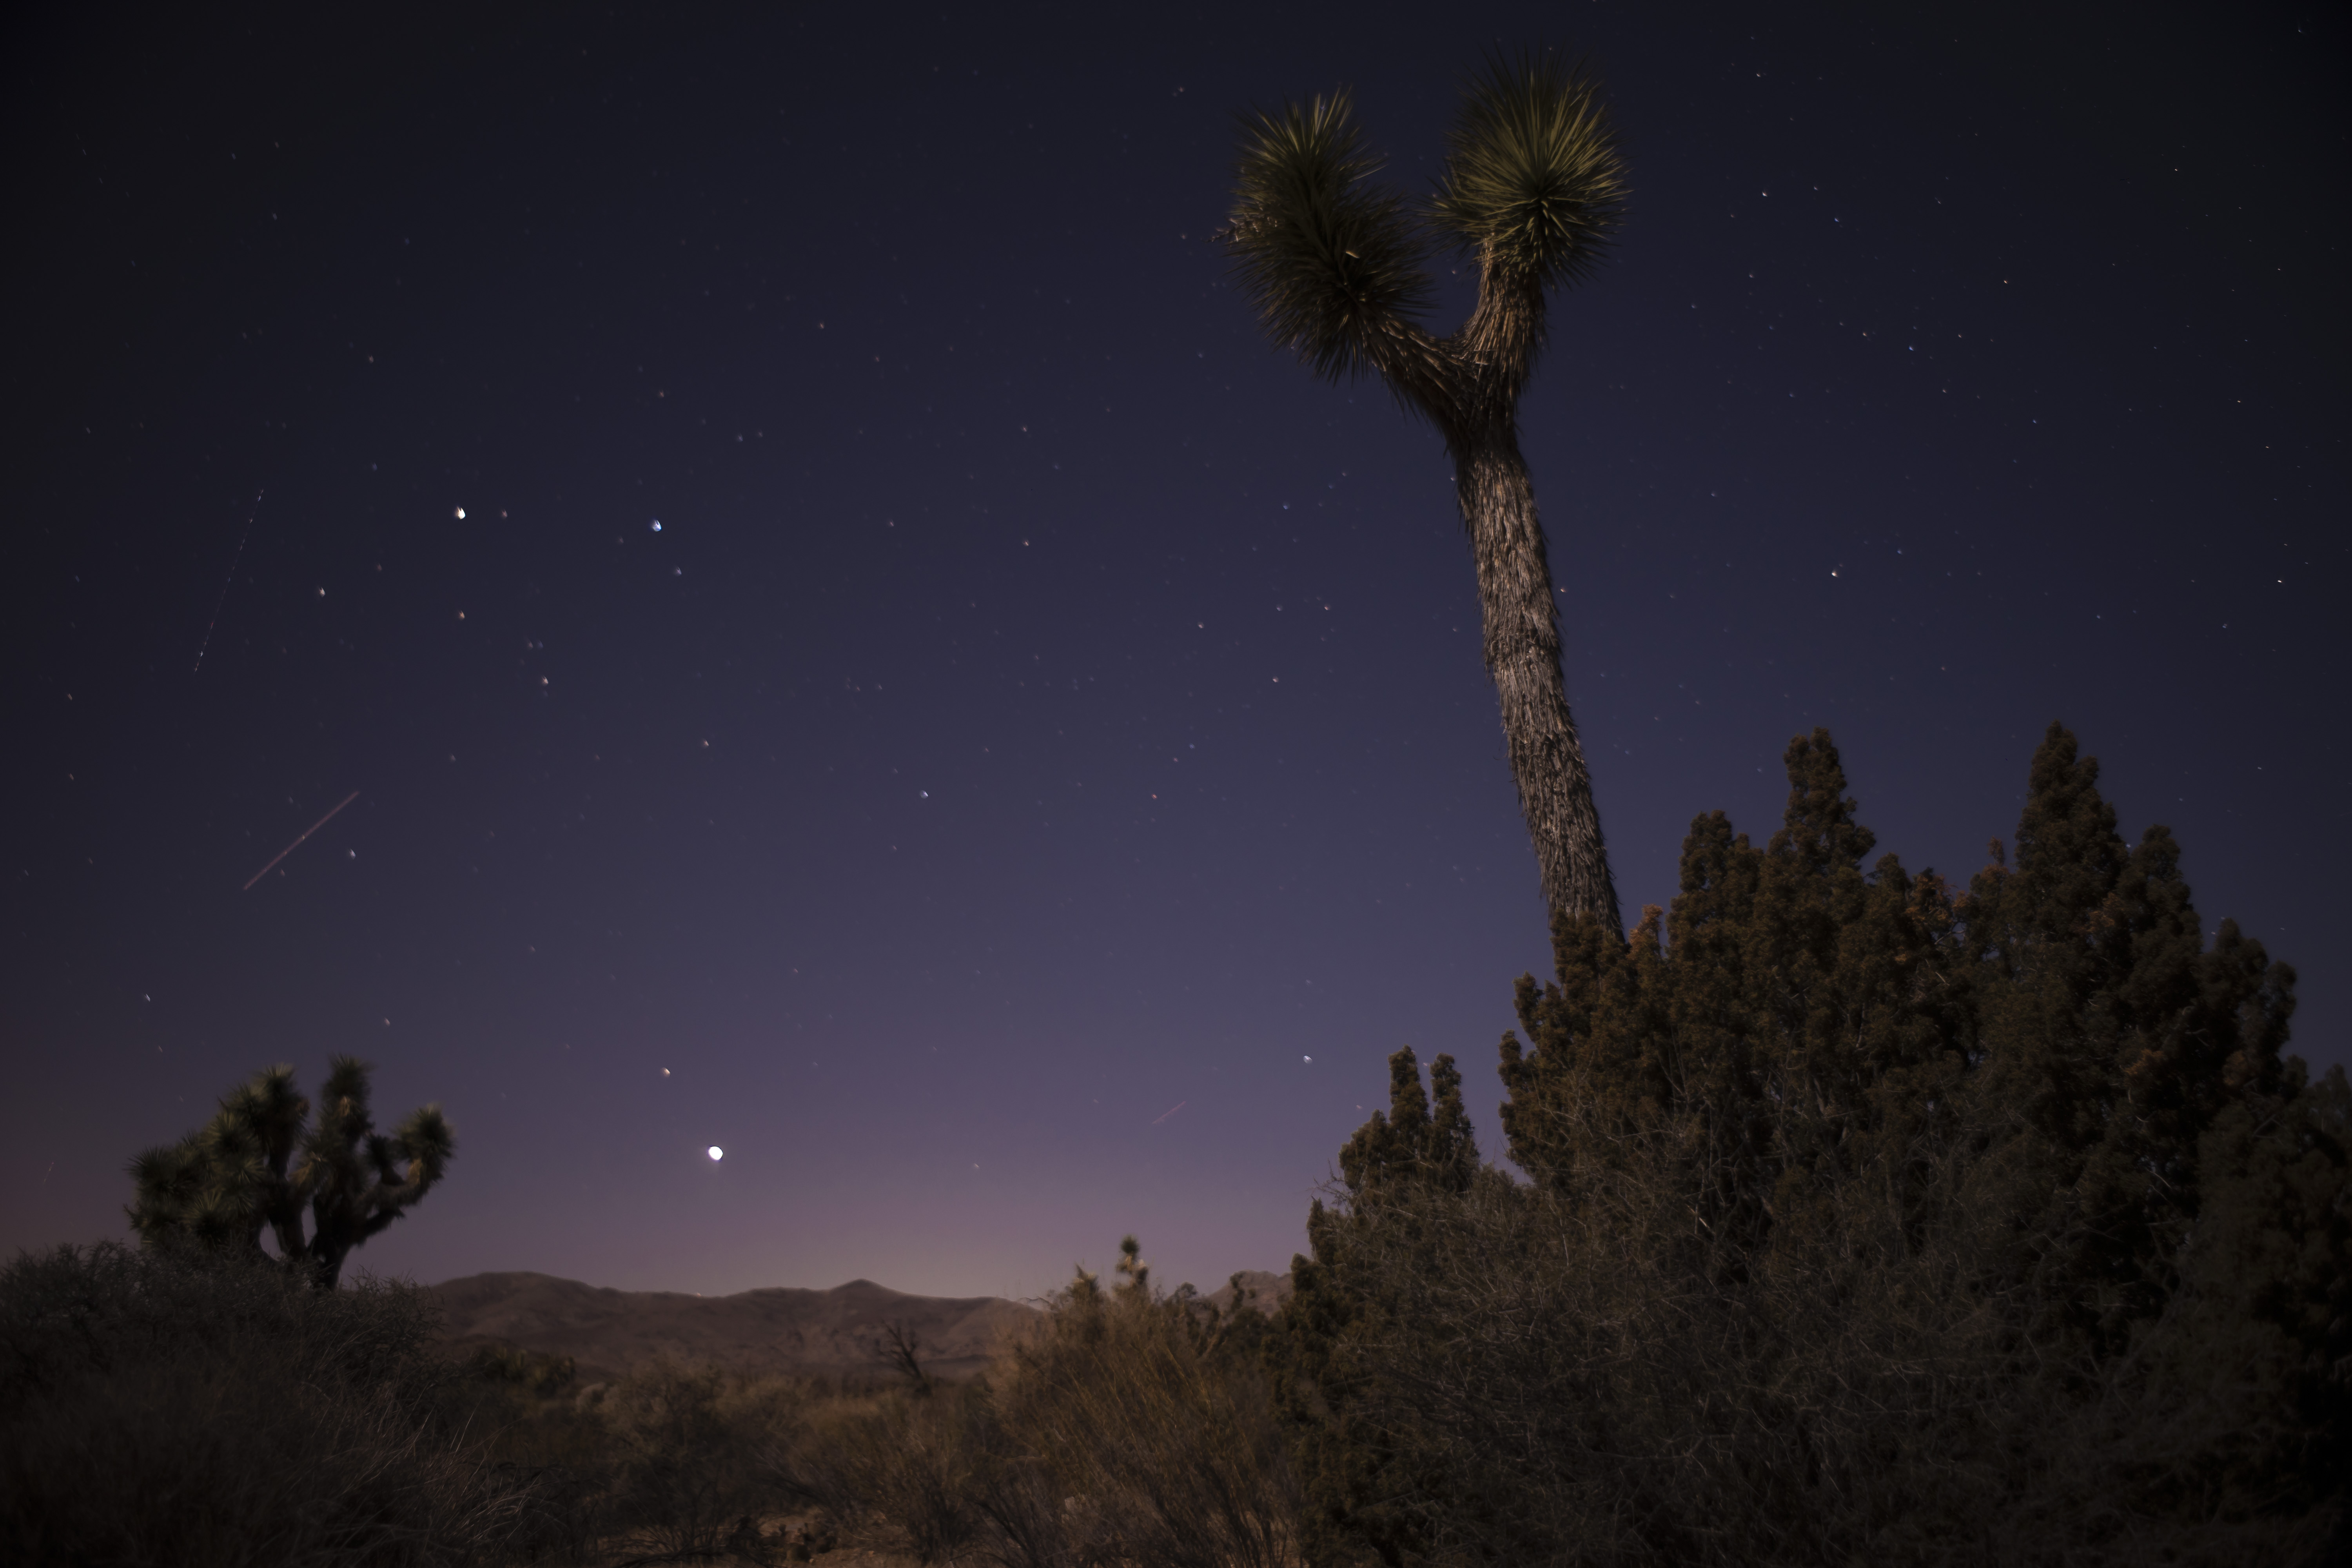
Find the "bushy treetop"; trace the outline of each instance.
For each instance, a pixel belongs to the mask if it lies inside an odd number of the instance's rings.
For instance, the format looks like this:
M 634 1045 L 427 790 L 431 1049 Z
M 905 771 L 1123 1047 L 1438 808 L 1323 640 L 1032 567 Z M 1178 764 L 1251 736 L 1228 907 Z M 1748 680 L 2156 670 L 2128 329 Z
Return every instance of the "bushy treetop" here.
M 414 1110 L 390 1135 L 376 1132 L 370 1107 L 372 1065 L 345 1055 L 331 1059 L 316 1121 L 287 1064 L 263 1069 L 224 1097 L 213 1119 L 175 1143 L 145 1150 L 131 1163 L 137 1194 L 125 1212 L 142 1243 L 260 1255 L 265 1228 L 277 1243 L 279 1258 L 306 1268 L 322 1288 L 333 1289 L 349 1253 L 412 1209 L 442 1179 L 455 1149 L 454 1136 L 437 1103 Z

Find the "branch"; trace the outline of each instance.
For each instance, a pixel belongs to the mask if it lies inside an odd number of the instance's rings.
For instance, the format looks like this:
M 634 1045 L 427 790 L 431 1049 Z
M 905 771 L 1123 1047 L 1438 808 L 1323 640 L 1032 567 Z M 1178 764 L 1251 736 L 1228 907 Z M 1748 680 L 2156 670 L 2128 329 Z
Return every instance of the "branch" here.
M 1276 342 L 1298 353 L 1315 374 L 1337 381 L 1371 368 L 1404 395 L 1418 400 L 1435 343 L 1411 320 L 1428 306 L 1432 290 L 1422 264 L 1426 248 L 1400 196 L 1368 183 L 1380 165 L 1363 148 L 1348 92 L 1344 89 L 1246 121 L 1229 222 L 1217 237 L 1228 246 L 1242 289 L 1256 304 L 1264 329 Z
M 916 1394 L 928 1395 L 932 1392 L 936 1380 L 921 1366 L 919 1337 L 910 1325 L 899 1320 L 885 1320 L 874 1349 L 877 1359 L 908 1378 Z

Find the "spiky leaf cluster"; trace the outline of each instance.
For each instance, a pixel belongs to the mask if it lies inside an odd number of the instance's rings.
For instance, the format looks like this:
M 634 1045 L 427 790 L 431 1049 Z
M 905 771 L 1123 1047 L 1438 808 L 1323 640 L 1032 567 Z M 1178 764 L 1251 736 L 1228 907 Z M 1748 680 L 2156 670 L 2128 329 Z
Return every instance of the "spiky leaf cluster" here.
M 1627 190 L 1623 164 L 1595 82 L 1548 59 L 1528 53 L 1496 57 L 1467 88 L 1440 189 L 1419 219 L 1397 193 L 1372 183 L 1381 164 L 1366 149 L 1346 89 L 1246 119 L 1229 222 L 1220 236 L 1231 247 L 1236 272 L 1272 341 L 1295 352 L 1318 374 L 1334 380 L 1370 368 L 1390 376 L 1411 400 L 1423 398 L 1433 348 L 1413 323 L 1433 297 L 1424 263 L 1437 237 L 1469 247 L 1480 256 L 1485 281 L 1542 289 L 1580 278 L 1592 267 L 1622 212 Z
M 175 1143 L 142 1151 L 131 1164 L 139 1199 L 128 1211 L 134 1231 L 151 1244 L 192 1240 L 209 1250 L 257 1250 L 263 1227 L 299 1226 L 300 1193 L 288 1174 L 289 1163 L 300 1142 L 310 1105 L 295 1088 L 291 1068 L 281 1065 L 258 1072 L 223 1099 L 213 1120 Z
M 309 1141 L 298 1176 L 309 1190 L 317 1235 L 322 1244 L 348 1237 L 352 1245 L 378 1232 L 443 1174 L 455 1144 L 440 1108 L 429 1105 L 412 1112 L 390 1137 L 374 1132 L 369 1108 L 368 1065 L 350 1058 L 337 1058 L 332 1064 L 317 1127 Z
M 1247 120 L 1228 226 L 1223 231 L 1244 289 L 1256 303 L 1265 331 L 1277 344 L 1296 351 L 1318 374 L 1333 379 L 1381 364 L 1379 339 L 1426 309 L 1431 289 L 1422 265 L 1427 248 L 1397 194 L 1370 184 L 1380 163 L 1365 151 L 1348 92 L 1343 89 L 1303 106 L 1288 103 L 1278 115 L 1261 114 Z
M 209 1250 L 260 1255 L 262 1230 L 271 1231 L 282 1258 L 306 1266 L 321 1285 L 333 1286 L 350 1251 L 390 1225 L 439 1182 L 454 1152 L 454 1136 L 437 1104 L 415 1110 L 390 1135 L 375 1132 L 369 1109 L 369 1065 L 352 1057 L 333 1058 L 318 1121 L 310 1126 L 311 1103 L 297 1091 L 291 1068 L 282 1064 L 261 1071 L 223 1098 L 214 1118 L 176 1143 L 146 1150 L 131 1163 L 137 1197 L 125 1212 L 141 1240 L 152 1246 L 193 1245 Z
M 1526 53 L 1492 58 L 1484 75 L 1469 86 L 1459 122 L 1449 136 L 1446 169 L 1429 216 L 1437 228 L 1476 253 L 1501 276 L 1547 288 L 1580 279 L 1593 268 L 1622 213 L 1628 191 L 1623 161 L 1594 81 L 1553 60 Z

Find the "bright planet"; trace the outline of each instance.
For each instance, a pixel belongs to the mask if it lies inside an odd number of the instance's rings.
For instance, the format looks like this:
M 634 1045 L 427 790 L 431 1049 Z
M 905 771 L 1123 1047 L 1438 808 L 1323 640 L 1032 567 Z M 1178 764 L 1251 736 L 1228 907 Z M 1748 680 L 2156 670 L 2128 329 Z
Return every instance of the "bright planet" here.
M 709 1159 L 716 1163 L 723 1158 L 723 1151 L 720 1146 L 713 1145 L 708 1149 Z

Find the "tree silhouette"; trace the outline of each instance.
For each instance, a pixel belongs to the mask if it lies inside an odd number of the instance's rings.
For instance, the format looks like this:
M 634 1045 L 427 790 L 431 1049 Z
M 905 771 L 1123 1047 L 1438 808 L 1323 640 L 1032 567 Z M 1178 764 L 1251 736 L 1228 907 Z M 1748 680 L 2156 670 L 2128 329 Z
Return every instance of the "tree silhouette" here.
M 1671 909 L 1648 909 L 1630 938 L 1587 915 L 1555 931 L 1555 980 L 1517 984 L 1521 1028 L 1501 1041 L 1501 1132 L 1524 1181 L 1479 1166 L 1445 1058 L 1424 1095 L 1410 1052 L 1391 1058 L 1391 1103 L 1344 1146 L 1269 1346 L 1269 1373 L 1304 1496 L 1301 1552 L 1310 1564 L 1485 1563 L 1676 1563 L 2339 1562 L 2352 1540 L 2352 1086 L 2286 1055 L 2294 975 L 2232 922 L 2200 920 L 2166 828 L 2126 842 L 2074 735 L 2053 724 L 2034 754 L 2012 856 L 1958 887 L 1878 851 L 1826 731 L 1791 740 L 1782 824 L 1759 846 L 1717 811 L 1692 823 Z
M 1302 1557 L 1316 1568 L 1360 1561 L 1362 1547 L 1388 1565 L 1418 1559 L 1432 1543 L 1426 1508 L 1415 1494 L 1437 1465 L 1416 1436 L 1391 1420 L 1381 1380 L 1389 1370 L 1413 1376 L 1418 1363 L 1370 1373 L 1354 1353 L 1394 1305 L 1388 1289 L 1400 1276 L 1443 1271 L 1426 1234 L 1392 1217 L 1422 1198 L 1437 1204 L 1442 1222 L 1482 1178 L 1478 1152 L 1453 1057 L 1440 1054 L 1432 1064 L 1425 1093 L 1416 1054 L 1409 1046 L 1390 1056 L 1391 1107 L 1375 1112 L 1339 1152 L 1340 1191 L 1334 1207 L 1315 1200 L 1307 1221 L 1311 1255 L 1293 1258 L 1294 1291 L 1270 1333 L 1265 1353 L 1273 1406 L 1287 1438 L 1301 1494 Z
M 390 1137 L 375 1132 L 369 1108 L 371 1066 L 352 1057 L 332 1058 L 320 1115 L 306 1130 L 312 1106 L 297 1089 L 291 1067 L 283 1064 L 263 1070 L 223 1098 L 214 1119 L 176 1143 L 146 1150 L 130 1164 L 137 1194 L 126 1211 L 135 1233 L 148 1245 L 183 1245 L 260 1256 L 262 1231 L 270 1231 L 283 1260 L 307 1270 L 314 1284 L 331 1290 L 351 1251 L 399 1219 L 442 1178 L 454 1150 L 454 1137 L 437 1104 L 413 1110 Z M 308 1237 L 302 1212 L 311 1211 Z
M 1511 763 L 1553 921 L 1586 912 L 1622 929 L 1590 779 L 1563 687 L 1553 585 L 1528 472 L 1517 443 L 1516 408 L 1543 342 L 1548 293 L 1591 272 L 1626 194 L 1622 165 L 1594 82 L 1545 57 L 1497 55 L 1468 87 L 1435 197 L 1416 216 L 1397 194 L 1370 183 L 1380 165 L 1364 149 L 1346 89 L 1248 121 L 1228 226 L 1219 232 L 1268 335 L 1325 378 L 1377 372 L 1408 409 L 1426 416 L 1446 440 L 1480 587 L 1486 662 L 1496 687 Z M 1440 339 L 1414 323 L 1433 291 L 1422 264 L 1432 249 L 1448 243 L 1474 254 L 1480 282 L 1477 306 L 1457 332 Z
M 877 1361 L 902 1378 L 908 1390 L 918 1397 L 928 1397 L 935 1391 L 936 1378 L 922 1364 L 920 1334 L 911 1323 L 902 1319 L 886 1319 L 875 1341 L 874 1352 Z

